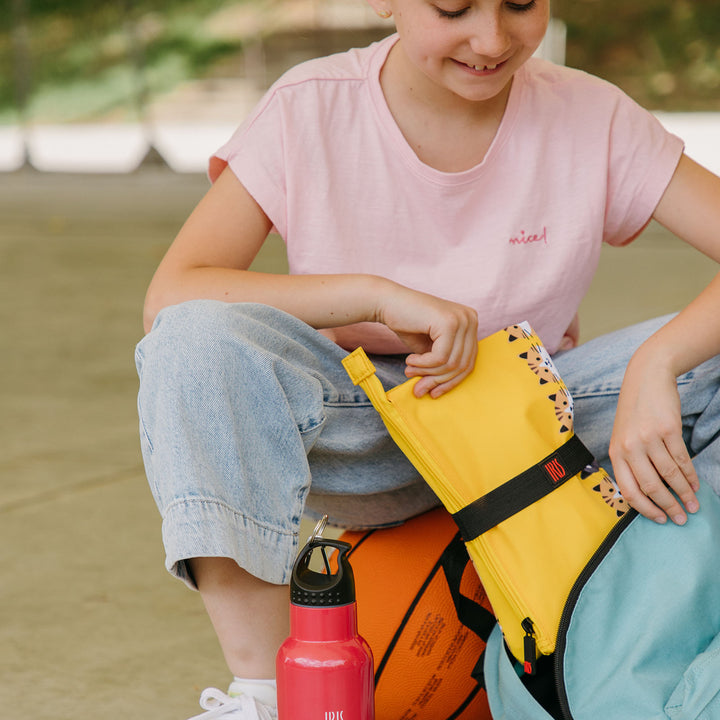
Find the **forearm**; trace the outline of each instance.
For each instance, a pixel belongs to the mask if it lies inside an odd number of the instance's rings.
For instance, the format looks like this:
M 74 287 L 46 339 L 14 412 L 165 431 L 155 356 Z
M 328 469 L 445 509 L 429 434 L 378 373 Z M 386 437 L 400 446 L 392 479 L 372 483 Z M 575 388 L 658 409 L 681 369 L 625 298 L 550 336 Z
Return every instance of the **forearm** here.
M 683 155 L 673 176 L 654 213 L 654 218 L 677 236 L 720 264 L 720 244 L 717 231 L 720 221 L 720 178 Z M 720 314 L 716 311 L 720 305 L 720 276 L 717 276 L 690 304 L 646 343 L 638 354 L 640 359 L 645 356 L 666 364 L 667 369 L 676 377 L 700 364 L 720 352 Z
M 661 365 L 671 374 L 676 377 L 698 366 L 703 362 L 720 353 L 720 314 L 717 310 L 720 306 L 720 274 L 719 273 L 700 294 L 674 318 L 653 335 L 639 348 L 633 360 L 635 366 Z
M 331 328 L 358 322 L 376 320 L 378 298 L 388 291 L 391 281 L 376 276 L 357 274 L 321 275 L 282 275 L 219 267 L 198 267 L 171 274 L 160 271 L 151 284 L 145 300 L 144 324 L 148 332 L 158 312 L 165 307 L 194 299 L 213 299 L 229 302 L 251 302 L 269 305 L 288 312 L 316 328 Z
M 472 308 L 406 287 L 391 280 L 377 276 L 360 274 L 320 275 L 276 275 L 223 267 L 176 265 L 167 262 L 159 268 L 148 292 L 145 307 L 145 327 L 149 331 L 156 315 L 164 307 L 197 298 L 215 299 L 227 302 L 251 302 L 265 304 L 287 312 L 316 328 L 336 328 L 362 322 L 379 322 L 393 331 L 409 353 L 407 375 L 422 377 L 413 390 L 418 395 L 429 393 L 435 398 L 455 386 L 473 369 L 477 348 L 477 312 Z
M 698 478 L 683 439 L 680 398 L 676 378 L 720 352 L 720 323 L 716 309 L 720 300 L 720 274 L 708 286 L 694 301 L 641 345 L 629 362 L 620 394 L 609 451 L 616 479 L 626 500 L 641 513 L 659 522 L 664 522 L 668 516 L 681 525 L 686 520 L 686 512 L 695 512 L 698 506 L 694 493 L 698 488 Z M 672 489 L 680 501 L 669 491 L 668 487 Z

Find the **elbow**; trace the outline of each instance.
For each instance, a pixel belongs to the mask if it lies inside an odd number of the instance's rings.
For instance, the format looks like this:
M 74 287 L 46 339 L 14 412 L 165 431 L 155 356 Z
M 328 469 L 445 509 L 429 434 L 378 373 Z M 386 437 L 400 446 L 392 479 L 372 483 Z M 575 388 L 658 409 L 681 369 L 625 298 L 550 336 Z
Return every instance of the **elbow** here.
M 146 334 L 150 332 L 154 323 L 156 317 L 159 310 L 149 303 L 147 299 L 146 300 L 143 309 L 143 329 Z
M 156 315 L 157 314 L 150 311 L 146 305 L 143 311 L 143 330 L 145 334 L 149 333 L 153 326 Z
M 167 297 L 152 284 L 151 285 L 146 295 L 143 307 L 143 328 L 145 333 L 150 332 L 157 316 L 162 309 L 171 303 Z
M 143 326 L 145 333 L 150 332 L 160 312 L 167 308 L 201 296 L 195 295 L 187 288 L 192 284 L 186 274 L 175 272 L 171 273 L 159 270 L 152 279 L 145 296 L 143 308 Z

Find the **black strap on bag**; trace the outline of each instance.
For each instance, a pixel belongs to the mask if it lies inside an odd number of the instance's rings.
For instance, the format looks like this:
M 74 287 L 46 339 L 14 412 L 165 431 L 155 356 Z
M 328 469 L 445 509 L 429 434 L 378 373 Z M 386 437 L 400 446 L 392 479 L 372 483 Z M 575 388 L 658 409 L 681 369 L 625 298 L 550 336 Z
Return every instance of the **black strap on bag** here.
M 479 637 L 486 642 L 496 622 L 494 615 L 486 608 L 460 592 L 461 581 L 466 567 L 470 559 L 463 538 L 458 532 L 445 549 L 439 561 L 444 572 L 459 621 Z M 484 649 L 470 675 L 478 682 L 479 688 L 484 686 L 484 675 L 483 671 Z
M 593 462 L 594 457 L 577 436 L 574 435 L 561 446 L 539 462 L 463 508 L 452 515 L 465 541 L 470 542 L 518 512 L 541 499 L 576 475 Z

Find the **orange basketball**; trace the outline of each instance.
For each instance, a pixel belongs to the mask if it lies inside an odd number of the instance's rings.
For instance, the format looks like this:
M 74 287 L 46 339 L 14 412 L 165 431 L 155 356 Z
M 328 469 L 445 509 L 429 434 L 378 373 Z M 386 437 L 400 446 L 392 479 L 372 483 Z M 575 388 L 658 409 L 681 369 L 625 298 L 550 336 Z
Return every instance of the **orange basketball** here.
M 491 720 L 484 688 L 471 675 L 484 650 L 486 639 L 494 623 L 491 608 L 450 515 L 441 508 L 415 518 L 398 527 L 365 532 L 345 532 L 341 539 L 354 545 L 349 555 L 355 578 L 359 631 L 371 647 L 375 660 L 376 720 Z M 477 624 L 474 633 L 459 620 L 456 602 L 460 604 L 463 618 Z M 450 588 L 452 584 L 462 592 L 454 601 Z

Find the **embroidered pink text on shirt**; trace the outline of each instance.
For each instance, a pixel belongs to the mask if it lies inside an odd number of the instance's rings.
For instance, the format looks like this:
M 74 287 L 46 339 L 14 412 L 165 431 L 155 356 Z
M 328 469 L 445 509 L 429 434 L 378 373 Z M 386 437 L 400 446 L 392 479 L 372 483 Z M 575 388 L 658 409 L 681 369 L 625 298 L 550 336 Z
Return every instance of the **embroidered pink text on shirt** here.
M 539 242 L 547 244 L 547 236 L 546 227 L 543 227 L 543 230 L 541 234 L 530 234 L 526 235 L 523 229 L 518 237 L 511 237 L 509 240 L 509 244 L 516 245 L 522 245 Z

